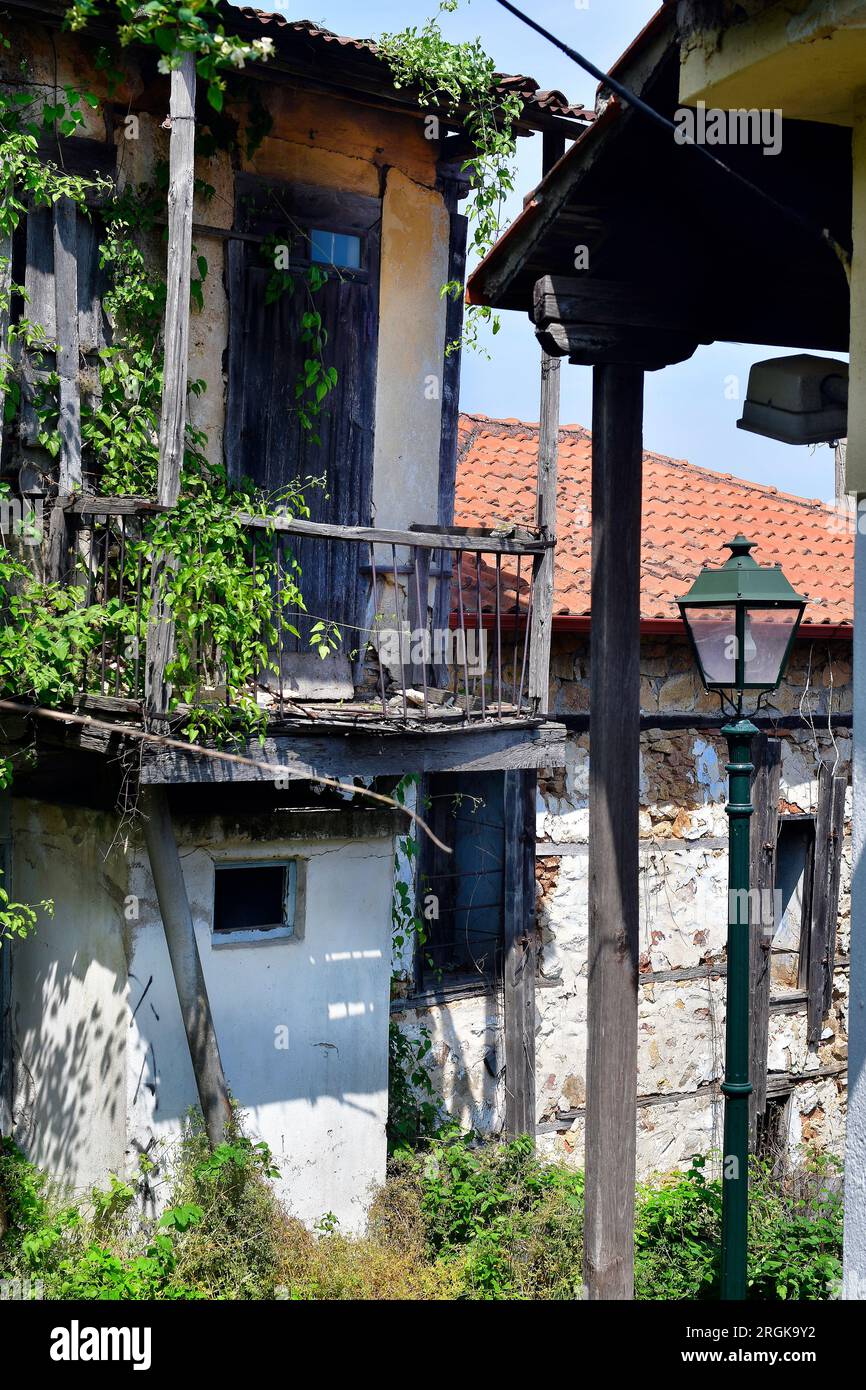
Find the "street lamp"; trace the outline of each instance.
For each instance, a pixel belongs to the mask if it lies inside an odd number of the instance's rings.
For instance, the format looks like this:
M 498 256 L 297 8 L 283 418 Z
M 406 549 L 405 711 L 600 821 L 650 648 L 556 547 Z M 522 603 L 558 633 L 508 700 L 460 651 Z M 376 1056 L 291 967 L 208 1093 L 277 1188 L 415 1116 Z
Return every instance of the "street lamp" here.
M 724 1133 L 721 1296 L 723 1300 L 745 1300 L 747 1288 L 747 1217 L 749 1113 L 749 1049 L 750 1015 L 749 922 L 750 882 L 749 829 L 752 737 L 758 730 L 743 714 L 744 698 L 754 694 L 756 710 L 763 695 L 779 687 L 807 600 L 791 587 L 779 565 L 762 567 L 750 556 L 753 544 L 740 534 L 726 544 L 732 554 L 720 568 L 704 567 L 688 592 L 678 602 L 704 686 L 719 696 L 722 711 L 731 718 L 722 729 L 728 744 L 729 799 L 727 809 L 730 836 L 727 957 L 727 984 Z

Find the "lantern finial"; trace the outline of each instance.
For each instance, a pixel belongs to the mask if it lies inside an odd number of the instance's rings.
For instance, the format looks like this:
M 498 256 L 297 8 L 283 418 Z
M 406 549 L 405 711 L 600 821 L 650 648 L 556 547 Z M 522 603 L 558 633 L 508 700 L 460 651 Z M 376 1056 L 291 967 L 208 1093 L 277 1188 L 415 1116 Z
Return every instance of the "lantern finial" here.
M 730 559 L 727 563 L 743 558 L 749 557 L 750 551 L 755 548 L 755 543 L 747 539 L 742 533 L 738 533 L 732 540 L 725 543 L 726 547 L 731 551 L 731 555 Z

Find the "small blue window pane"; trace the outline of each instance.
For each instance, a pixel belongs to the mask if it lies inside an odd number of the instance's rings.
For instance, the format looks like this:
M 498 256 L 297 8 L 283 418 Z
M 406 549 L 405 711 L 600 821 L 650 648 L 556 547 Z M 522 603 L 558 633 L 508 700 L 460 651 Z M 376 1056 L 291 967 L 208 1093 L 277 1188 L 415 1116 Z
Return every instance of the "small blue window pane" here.
M 311 261 L 332 265 L 343 268 L 359 269 L 361 262 L 361 242 L 358 236 L 343 234 L 312 228 L 310 233 Z

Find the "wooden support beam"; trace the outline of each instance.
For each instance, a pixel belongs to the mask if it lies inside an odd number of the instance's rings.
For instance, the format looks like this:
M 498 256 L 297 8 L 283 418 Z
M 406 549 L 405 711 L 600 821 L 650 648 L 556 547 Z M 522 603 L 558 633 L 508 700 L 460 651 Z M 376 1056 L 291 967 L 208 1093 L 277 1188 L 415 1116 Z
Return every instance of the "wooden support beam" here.
M 537 471 L 536 522 L 546 540 L 555 540 L 556 531 L 558 441 L 560 398 L 560 361 L 543 352 L 541 367 L 541 392 Z M 549 671 L 555 575 L 554 549 L 550 548 L 536 559 L 533 569 L 533 598 L 531 618 L 528 693 L 533 712 L 546 713 L 549 706 Z
M 463 328 L 464 306 L 463 287 L 465 280 L 468 219 L 459 210 L 459 199 L 465 186 L 466 175 L 442 178 L 444 199 L 449 215 L 449 248 L 448 281 L 461 285 L 460 294 L 447 296 L 445 312 L 445 336 L 443 356 L 437 517 L 438 525 L 448 530 L 453 527 L 458 445 L 459 389 L 462 351 L 460 345 Z M 434 626 L 441 630 L 447 628 L 451 611 L 453 555 L 443 550 L 441 554 L 442 575 L 437 584 L 434 602 Z M 441 667 L 434 667 L 434 680 L 439 687 L 448 685 L 448 671 Z
M 478 772 L 563 766 L 565 755 L 565 730 L 555 723 L 522 729 L 516 722 L 510 727 L 459 725 L 446 732 L 441 727 L 433 733 L 421 720 L 416 733 L 365 732 L 357 726 L 332 727 L 310 736 L 300 732 L 241 745 L 240 752 L 264 768 L 211 758 L 191 745 L 189 752 L 151 744 L 141 750 L 140 783 L 157 785 L 179 782 L 275 782 L 274 763 L 280 766 L 288 780 L 315 780 L 319 776 L 340 776 L 349 764 L 355 777 L 402 774 L 408 767 L 418 772 L 453 771 Z M 103 733 L 100 748 L 105 751 L 109 734 Z
M 195 102 L 196 82 L 195 55 L 185 52 L 178 67 L 171 72 L 170 114 L 171 130 L 169 157 L 167 285 L 164 337 L 165 351 L 159 441 L 158 502 L 165 507 L 175 506 L 179 494 L 185 441 L 189 320 L 190 269 L 194 181 Z M 174 650 L 174 625 L 166 597 L 178 563 L 174 555 L 153 556 L 151 598 L 148 622 L 145 679 L 145 700 L 151 723 L 161 726 L 160 716 L 168 709 L 172 690 L 165 674 Z
M 278 516 L 262 517 L 239 511 L 235 516 L 240 524 L 261 530 L 303 536 L 368 543 L 380 543 L 488 554 L 542 554 L 553 542 L 543 537 L 534 536 L 527 530 L 515 525 L 513 536 L 505 537 L 493 533 L 490 529 L 477 527 L 462 527 L 441 528 L 437 526 L 414 525 L 407 531 L 367 526 L 334 524 L 309 521 L 292 516 Z M 390 571 L 390 565 L 383 565 L 383 569 Z
M 196 71 L 194 53 L 185 53 L 178 68 L 171 72 L 170 115 L 171 130 L 169 156 L 167 284 L 164 339 L 165 348 L 163 392 L 160 421 L 160 444 L 158 501 L 170 507 L 176 503 L 180 487 L 186 420 L 187 375 L 194 171 Z
M 537 326 L 543 327 L 552 322 L 607 325 L 684 332 L 693 337 L 697 332 L 687 298 L 673 296 L 667 286 L 656 287 L 649 284 L 602 280 L 587 277 L 563 277 L 546 275 L 535 283 L 533 294 L 533 317 Z
M 750 890 L 758 890 L 760 906 L 774 901 L 772 895 L 775 888 L 781 753 L 781 741 L 760 732 L 753 738 L 752 753 L 754 769 L 751 798 L 754 810 L 750 823 Z M 750 1141 L 753 1148 L 756 1140 L 758 1116 L 766 1110 L 767 1068 L 771 973 L 771 949 L 775 925 L 770 914 L 770 920 L 751 921 L 750 935 L 751 1021 L 750 1054 L 750 1077 L 753 1087 L 750 1099 Z
M 565 133 L 555 127 L 543 130 L 542 139 L 542 175 L 546 176 L 555 163 L 562 157 L 565 151 Z
M 537 778 L 534 772 L 509 771 L 504 774 L 504 986 L 503 990 L 505 1049 L 505 1130 L 510 1137 L 535 1133 L 535 980 L 536 960 L 535 937 L 535 809 Z
M 230 1101 L 199 954 L 166 792 L 164 788 L 149 788 L 142 793 L 145 838 L 194 1075 L 209 1140 L 212 1148 L 223 1142 L 231 1116 Z
M 589 364 L 630 363 L 651 371 L 691 356 L 700 341 L 708 341 L 692 323 L 687 303 L 665 291 L 626 283 L 584 278 L 543 276 L 534 285 L 532 315 L 541 347 L 554 356 L 567 356 L 571 362 Z
M 589 829 L 589 899 L 585 1274 L 590 1300 L 633 1298 L 637 1064 L 639 891 L 638 887 L 640 683 L 639 650 L 643 371 L 633 366 L 599 365 L 593 371 L 592 470 L 592 550 Z

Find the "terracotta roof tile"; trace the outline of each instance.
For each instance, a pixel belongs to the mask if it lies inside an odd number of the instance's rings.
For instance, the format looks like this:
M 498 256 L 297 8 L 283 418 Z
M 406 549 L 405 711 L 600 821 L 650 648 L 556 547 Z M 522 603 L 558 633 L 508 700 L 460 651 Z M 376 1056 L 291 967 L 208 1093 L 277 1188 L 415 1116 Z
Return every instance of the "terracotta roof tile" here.
M 808 598 L 805 623 L 850 625 L 853 620 L 853 534 L 848 517 L 828 505 L 647 451 L 644 456 L 641 616 L 645 621 L 678 619 L 675 598 L 686 590 L 704 563 L 719 564 L 727 557 L 723 542 L 740 530 L 757 542 L 755 557 L 762 563 L 781 563 L 791 583 Z M 493 525 L 503 520 L 533 526 L 535 518 L 535 483 L 538 425 L 462 413 L 458 429 L 459 451 L 454 522 L 461 525 Z M 579 425 L 564 425 L 560 432 L 558 476 L 558 533 L 555 580 L 554 614 L 587 617 L 590 607 L 590 539 L 591 434 Z M 501 601 L 504 613 L 516 607 L 516 566 L 503 561 Z M 487 556 L 481 572 L 485 609 L 492 605 L 496 574 Z M 524 613 L 529 591 L 529 564 L 524 560 L 519 578 L 520 606 Z M 476 578 L 474 561 L 465 561 L 462 580 L 474 597 Z
M 376 55 L 379 51 L 373 39 L 341 36 L 311 20 L 295 19 L 278 12 L 269 12 L 250 6 L 233 6 L 249 21 L 258 21 L 262 28 L 277 30 L 277 37 L 293 35 L 326 45 L 334 45 Z M 531 76 L 522 75 L 497 74 L 497 88 L 501 93 L 518 92 L 526 106 L 535 106 L 546 113 L 592 122 L 595 113 L 576 103 L 570 103 L 564 94 L 555 90 L 540 90 L 539 85 Z

